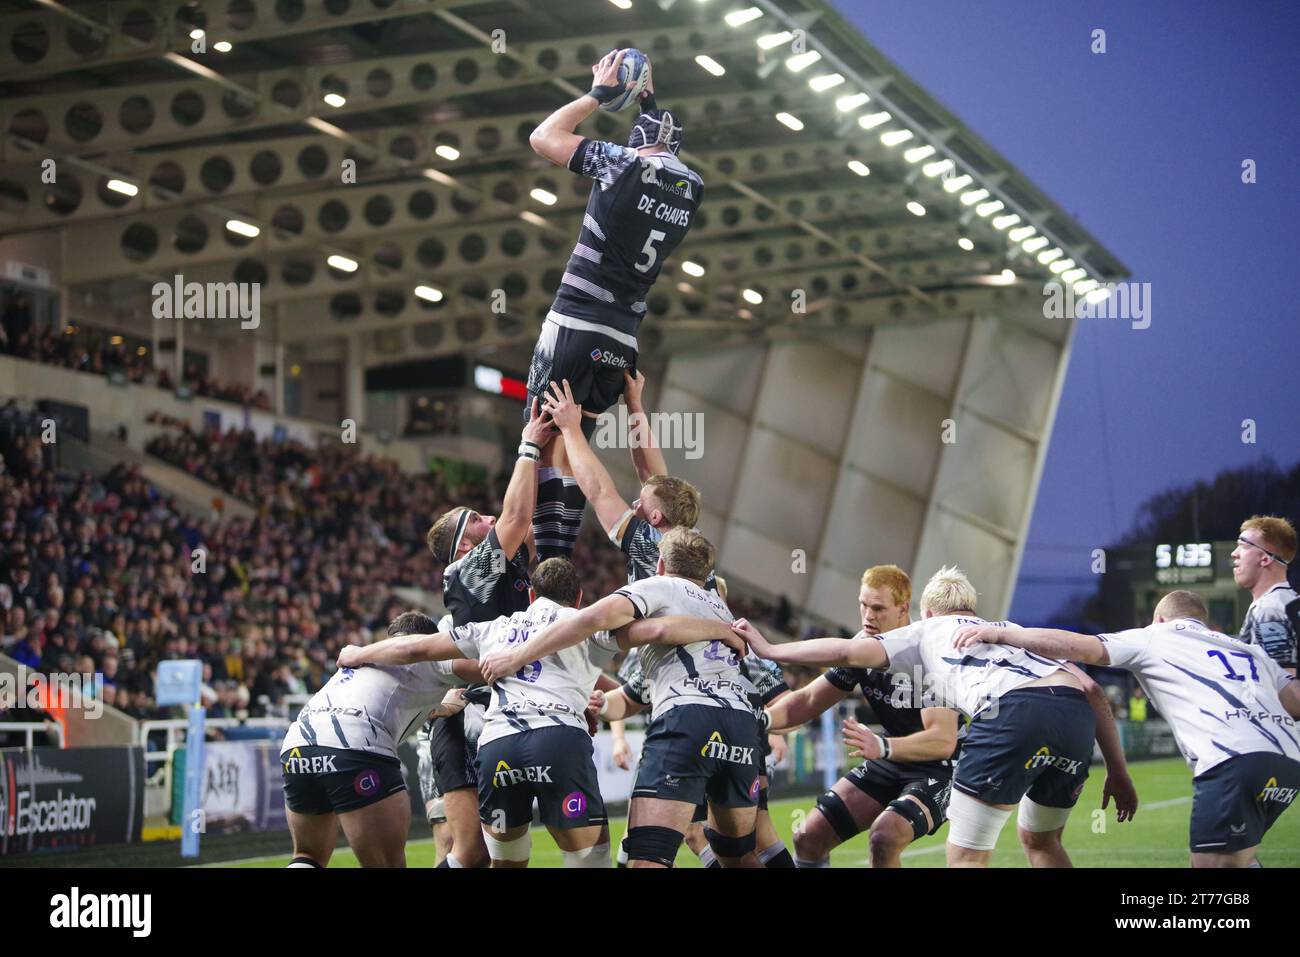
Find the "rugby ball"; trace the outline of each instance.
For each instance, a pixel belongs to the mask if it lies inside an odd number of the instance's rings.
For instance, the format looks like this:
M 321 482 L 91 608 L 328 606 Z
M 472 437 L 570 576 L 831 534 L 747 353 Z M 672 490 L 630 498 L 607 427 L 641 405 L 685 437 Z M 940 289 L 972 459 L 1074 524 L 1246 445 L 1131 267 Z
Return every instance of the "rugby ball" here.
M 608 103 L 601 104 L 601 108 L 610 112 L 618 112 L 637 102 L 641 94 L 645 89 L 649 80 L 650 70 L 649 61 L 645 54 L 635 48 L 630 48 L 625 51 L 619 67 L 618 78 L 621 92 Z

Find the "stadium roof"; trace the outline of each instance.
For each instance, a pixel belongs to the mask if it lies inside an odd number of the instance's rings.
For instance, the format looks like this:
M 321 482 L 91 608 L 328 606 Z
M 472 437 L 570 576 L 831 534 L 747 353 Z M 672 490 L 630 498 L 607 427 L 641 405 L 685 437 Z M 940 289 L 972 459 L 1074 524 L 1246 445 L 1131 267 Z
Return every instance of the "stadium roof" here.
M 589 87 L 589 65 L 610 48 L 636 45 L 653 58 L 658 99 L 685 119 L 685 157 L 706 179 L 706 205 L 650 298 L 641 341 L 649 350 L 804 337 L 832 339 L 847 329 L 986 311 L 1014 297 L 1041 301 L 1041 282 L 1060 273 L 1081 292 L 1128 275 L 1122 264 L 1017 170 L 905 75 L 822 0 L 569 0 L 537 3 L 452 0 L 129 0 L 117 2 L 0 3 L 0 233 L 58 230 L 65 245 L 64 280 L 85 304 L 147 318 L 151 283 L 181 273 L 190 281 L 262 281 L 263 334 L 292 345 L 359 331 L 374 362 L 533 341 L 577 231 L 589 184 L 543 162 L 527 147 L 527 134 L 546 113 Z M 598 114 L 582 131 L 622 141 L 629 117 Z M 45 159 L 56 160 L 55 183 L 41 180 Z M 791 311 L 794 290 L 806 293 L 806 312 Z M 348 159 L 356 161 L 356 183 L 342 181 Z

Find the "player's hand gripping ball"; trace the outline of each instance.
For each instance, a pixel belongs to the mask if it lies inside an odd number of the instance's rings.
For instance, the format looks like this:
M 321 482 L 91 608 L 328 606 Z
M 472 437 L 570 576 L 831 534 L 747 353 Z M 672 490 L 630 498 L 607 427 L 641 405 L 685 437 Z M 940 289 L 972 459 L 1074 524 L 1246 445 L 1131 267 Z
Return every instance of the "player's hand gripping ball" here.
M 601 109 L 611 112 L 618 112 L 637 102 L 647 86 L 650 76 L 650 64 L 645 54 L 634 48 L 623 50 L 617 73 L 617 88 L 619 92 L 611 99 L 600 104 Z

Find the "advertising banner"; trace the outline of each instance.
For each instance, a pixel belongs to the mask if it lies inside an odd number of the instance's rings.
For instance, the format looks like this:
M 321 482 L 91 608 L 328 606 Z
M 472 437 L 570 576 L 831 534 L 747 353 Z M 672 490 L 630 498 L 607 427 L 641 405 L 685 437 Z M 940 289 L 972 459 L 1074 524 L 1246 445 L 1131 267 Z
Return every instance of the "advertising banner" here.
M 143 814 L 144 756 L 141 747 L 100 747 L 67 749 L 47 748 L 0 750 L 0 856 L 29 853 L 65 853 L 99 845 L 136 842 L 140 839 Z

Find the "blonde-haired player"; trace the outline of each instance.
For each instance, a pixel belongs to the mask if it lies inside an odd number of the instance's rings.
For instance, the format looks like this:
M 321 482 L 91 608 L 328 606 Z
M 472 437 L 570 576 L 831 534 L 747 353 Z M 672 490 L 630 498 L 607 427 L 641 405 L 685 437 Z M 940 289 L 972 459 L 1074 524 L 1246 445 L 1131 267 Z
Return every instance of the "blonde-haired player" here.
M 830 867 L 830 851 L 869 828 L 872 867 L 901 867 L 901 853 L 912 841 L 936 831 L 943 824 L 958 746 L 959 714 L 950 708 L 918 706 L 908 677 L 896 682 L 888 673 L 862 668 L 836 667 L 767 707 L 773 729 L 804 724 L 849 697 L 858 687 L 887 734 L 879 736 L 850 718 L 844 725 L 845 742 L 856 748 L 852 755 L 866 759 L 821 795 L 794 836 L 796 866 L 809 868 Z M 880 635 L 908 625 L 911 596 L 911 579 L 895 564 L 869 567 L 862 576 L 858 600 L 862 628 L 852 641 L 877 641 Z
M 958 634 L 958 646 L 967 654 L 1009 645 L 1033 653 L 1130 670 L 1173 730 L 1175 739 L 1193 771 L 1193 799 L 1189 834 L 1192 867 L 1259 867 L 1256 851 L 1268 829 L 1300 794 L 1300 736 L 1295 719 L 1300 718 L 1300 685 L 1259 648 L 1209 629 L 1205 602 L 1191 591 L 1171 591 L 1156 605 L 1151 626 L 1092 636 L 1051 629 L 1018 629 L 986 624 L 966 626 Z
M 1297 537 L 1295 529 L 1287 519 L 1273 516 L 1254 516 L 1242 523 L 1236 549 L 1232 553 L 1234 578 L 1237 584 L 1251 591 L 1253 601 L 1244 618 L 1240 634 L 1241 640 L 1262 647 L 1269 656 L 1292 675 L 1296 675 L 1300 629 L 1300 595 L 1287 581 L 1287 570 L 1297 551 Z
M 1032 866 L 1070 866 L 1059 838 L 1087 778 L 1095 735 L 1108 766 L 1102 807 L 1114 796 L 1121 821 L 1136 809 L 1136 797 L 1104 694 L 1084 673 L 1062 661 L 1003 646 L 981 645 L 960 654 L 952 642 L 962 628 L 989 624 L 975 615 L 976 593 L 967 576 L 955 567 L 944 567 L 932 577 L 921 594 L 922 621 L 883 634 L 878 641 L 813 640 L 772 646 L 748 621 L 734 623 L 756 654 L 783 663 L 836 665 L 887 670 L 923 684 L 922 702 L 959 709 L 971 719 L 960 762 L 954 773 L 948 811 L 948 866 L 987 866 L 1004 823 L 1018 803 L 1021 842 Z M 1020 627 L 1001 621 L 997 627 L 1010 631 Z

